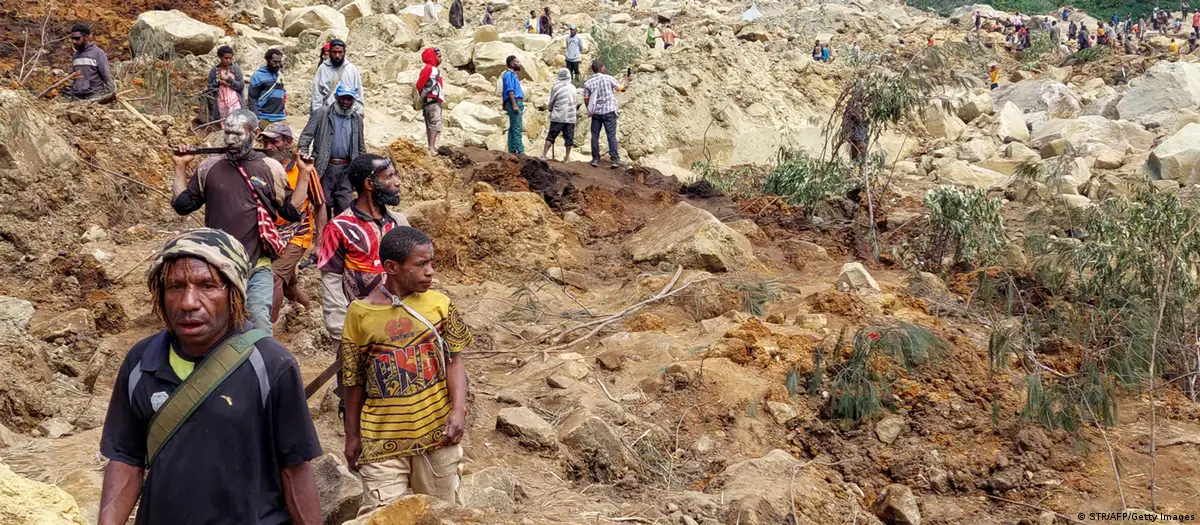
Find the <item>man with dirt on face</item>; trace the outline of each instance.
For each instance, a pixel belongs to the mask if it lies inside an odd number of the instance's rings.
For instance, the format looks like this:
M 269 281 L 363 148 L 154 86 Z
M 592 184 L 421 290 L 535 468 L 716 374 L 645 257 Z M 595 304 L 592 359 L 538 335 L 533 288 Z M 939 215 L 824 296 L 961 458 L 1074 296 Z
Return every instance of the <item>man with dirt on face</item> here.
M 311 247 L 314 253 L 319 251 L 319 242 L 314 244 L 315 232 L 320 231 L 327 221 L 327 209 L 323 199 L 324 192 L 311 164 L 305 164 L 299 159 L 293 144 L 294 136 L 290 127 L 281 121 L 268 125 L 261 134 L 267 156 L 280 162 L 286 171 L 288 187 L 295 192 L 302 168 L 311 170 L 309 174 L 308 198 L 301 207 L 302 218 L 298 221 L 288 221 L 282 218 L 275 221 L 281 240 L 287 244 L 279 258 L 273 262 L 274 286 L 272 309 L 272 322 L 277 321 L 285 297 L 292 302 L 298 303 L 307 311 L 312 307 L 308 294 L 299 283 L 297 269 L 306 252 Z
M 252 264 L 238 239 L 223 231 L 205 228 L 186 231 L 164 245 L 147 274 L 153 312 L 167 328 L 135 344 L 126 356 L 115 381 L 100 441 L 100 453 L 109 460 L 105 468 L 98 521 L 99 525 L 124 525 L 137 504 L 136 524 L 201 523 L 218 525 L 271 524 L 320 525 L 322 517 L 317 486 L 310 462 L 322 453 L 305 397 L 298 364 L 286 347 L 246 322 L 246 279 Z
M 332 106 L 322 108 L 311 114 L 299 140 L 299 153 L 314 159 L 314 164 L 325 192 L 325 200 L 331 209 L 330 216 L 339 214 L 349 207 L 353 198 L 352 188 L 346 176 L 346 167 L 356 158 L 366 152 L 362 114 L 354 110 L 358 94 L 346 86 L 337 86 L 337 102 Z
M 205 225 L 228 233 L 240 241 L 252 265 L 247 275 L 246 304 L 252 324 L 270 334 L 272 329 L 271 314 L 274 287 L 271 261 L 280 257 L 281 243 L 277 249 L 278 233 L 274 226 L 274 220 L 281 217 L 289 221 L 301 220 L 300 210 L 308 197 L 310 165 L 302 165 L 294 193 L 288 185 L 286 173 L 280 162 L 252 149 L 258 131 L 258 117 L 248 110 L 242 109 L 232 113 L 223 123 L 225 155 L 214 155 L 201 162 L 193 176 L 189 177 L 188 166 L 194 158 L 188 147 L 180 147 L 174 154 L 174 176 L 172 186 L 172 206 L 179 215 L 186 215 L 205 207 Z
M 346 59 L 346 44 L 342 40 L 334 39 L 329 42 L 329 57 L 319 65 L 313 79 L 312 88 L 310 114 L 314 114 L 323 107 L 328 107 L 336 104 L 337 88 L 343 86 L 354 91 L 357 98 L 355 102 L 354 111 L 361 114 L 365 100 L 365 94 L 360 74 L 356 66 Z
M 448 296 L 430 289 L 434 278 L 434 250 L 430 237 L 411 227 L 396 227 L 384 235 L 379 252 L 387 279 L 367 296 L 352 303 L 347 311 L 340 355 L 346 400 L 344 453 L 350 468 L 361 473 L 365 492 L 360 516 L 403 496 L 408 489 L 463 505 L 459 488 L 463 453 L 460 444 L 466 425 L 468 380 L 461 354 L 475 339 Z
M 386 233 L 397 226 L 408 226 L 408 221 L 402 213 L 394 212 L 389 208 L 400 204 L 399 190 L 401 182 L 395 167 L 390 159 L 367 153 L 356 158 L 347 168 L 347 178 L 358 195 L 352 206 L 331 220 L 321 233 L 317 262 L 321 275 L 322 304 L 324 325 L 334 340 L 340 342 L 347 308 L 352 300 L 365 297 L 382 282 L 384 270 L 379 258 L 379 242 Z
M 74 51 L 72 57 L 73 74 L 76 78 L 69 88 L 62 91 L 62 97 L 71 100 L 83 100 L 114 91 L 114 86 L 106 53 L 92 42 L 90 26 L 81 23 L 73 25 L 69 35 Z

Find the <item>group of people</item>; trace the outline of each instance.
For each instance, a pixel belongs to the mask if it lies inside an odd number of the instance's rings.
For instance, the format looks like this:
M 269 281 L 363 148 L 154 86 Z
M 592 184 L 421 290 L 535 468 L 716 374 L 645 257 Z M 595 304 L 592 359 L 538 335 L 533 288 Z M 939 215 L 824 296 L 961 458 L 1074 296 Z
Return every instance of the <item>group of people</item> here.
M 1169 12 L 1157 8 L 1147 17 L 1135 18 L 1129 13 L 1123 22 L 1119 15 L 1114 13 L 1109 21 L 1098 22 L 1094 32 L 1084 23 L 1071 19 L 1071 9 L 1065 8 L 1061 11 L 1062 25 L 1057 20 L 1043 19 L 1040 30 L 1048 32 L 1052 47 L 1061 57 L 1071 54 L 1069 43 L 1075 42 L 1077 50 L 1085 50 L 1095 46 L 1108 46 L 1116 53 L 1133 54 L 1141 53 L 1139 42 L 1145 39 L 1152 30 L 1165 35 L 1173 31 L 1176 36 L 1171 39 L 1168 51 L 1175 56 L 1181 55 L 1181 48 L 1178 39 L 1183 33 L 1183 19 L 1188 17 L 1188 4 L 1181 3 L 1181 18 L 1176 18 L 1172 25 Z M 1018 11 L 1014 17 L 1001 20 L 991 31 L 1004 32 L 1006 41 L 1017 50 L 1024 50 L 1031 46 L 1030 28 L 1025 24 L 1023 15 Z M 1200 12 L 1191 12 L 1191 30 L 1187 36 L 1189 47 L 1187 52 L 1191 53 L 1198 45 L 1200 37 Z M 982 30 L 983 16 L 980 10 L 976 10 L 973 16 L 975 30 Z M 1063 32 L 1065 26 L 1066 31 L 1065 38 Z
M 207 80 L 207 103 L 197 121 L 220 126 L 224 153 L 198 159 L 190 146 L 174 151 L 171 205 L 180 216 L 204 210 L 204 228 L 184 232 L 165 244 L 147 275 L 151 304 L 165 329 L 133 346 L 121 367 L 110 402 L 100 449 L 107 459 L 99 522 L 104 525 L 124 523 L 136 505 L 139 523 L 199 521 L 219 523 L 267 522 L 320 523 L 321 516 L 311 461 L 321 454 L 296 360 L 272 335 L 285 299 L 310 309 L 315 305 L 297 279 L 302 264 L 314 264 L 320 273 L 320 305 L 325 328 L 339 344 L 338 393 L 344 409 L 344 454 L 351 468 L 361 473 L 366 496 L 360 513 L 385 505 L 410 489 L 460 503 L 459 479 L 467 399 L 467 375 L 459 354 L 473 343 L 472 334 L 447 296 L 432 290 L 433 242 L 392 208 L 400 204 L 400 175 L 390 159 L 366 152 L 363 121 L 364 92 L 360 72 L 346 57 L 346 43 L 335 39 L 321 47 L 321 60 L 312 79 L 308 121 L 299 135 L 285 122 L 289 115 L 282 50 L 268 49 L 262 66 L 245 78 L 230 46 L 221 46 Z M 566 39 L 566 66 L 558 71 L 547 101 L 551 121 L 541 158 L 546 159 L 560 135 L 569 161 L 580 105 L 591 118 L 592 166 L 600 166 L 600 131 L 606 134 L 612 168 L 621 166 L 617 139 L 618 99 L 630 78 L 618 82 L 597 59 L 576 98 L 584 45 L 576 26 Z M 105 54 L 92 43 L 88 27 L 72 27 L 77 80 L 64 94 L 83 99 L 114 90 Z M 422 51 L 423 68 L 415 85 L 432 153 L 441 132 L 445 87 L 441 51 L 432 47 Z M 510 56 L 500 82 L 501 105 L 509 115 L 508 151 L 521 154 L 525 101 L 519 57 Z M 549 9 L 537 21 L 538 32 L 552 33 Z M 668 26 L 657 35 L 667 48 L 677 37 Z M 229 461 L 199 466 L 195 458 L 228 457 Z M 451 19 L 462 13 L 457 0 L 451 8 Z
M 362 151 L 341 168 L 354 194 L 347 207 L 322 226 L 327 205 L 315 162 L 336 160 L 337 151 L 314 160 L 296 150 L 293 131 L 283 122 L 273 122 L 260 132 L 258 114 L 237 108 L 221 121 L 225 154 L 207 157 L 192 170 L 194 156 L 187 147 L 175 151 L 172 206 L 180 215 L 205 210 L 205 228 L 186 231 L 166 243 L 146 275 L 151 306 L 166 328 L 132 346 L 117 376 L 99 448 L 106 459 L 99 524 L 123 525 L 137 504 L 137 523 L 322 523 L 320 500 L 310 461 L 322 455 L 295 357 L 270 334 L 283 296 L 302 304 L 310 301 L 294 280 L 295 264 L 310 246 L 317 254 L 324 325 L 339 346 L 339 392 L 344 401 L 344 454 L 350 468 L 361 473 L 365 493 L 360 515 L 387 504 L 410 489 L 462 504 L 459 487 L 468 394 L 466 372 L 460 355 L 474 340 L 449 297 L 430 289 L 435 274 L 433 242 L 392 208 L 400 204 L 401 177 L 390 159 Z M 308 128 L 322 128 L 329 113 L 350 114 L 357 98 L 341 84 L 333 92 L 336 102 L 312 115 Z M 292 280 L 280 279 L 280 264 L 290 266 Z

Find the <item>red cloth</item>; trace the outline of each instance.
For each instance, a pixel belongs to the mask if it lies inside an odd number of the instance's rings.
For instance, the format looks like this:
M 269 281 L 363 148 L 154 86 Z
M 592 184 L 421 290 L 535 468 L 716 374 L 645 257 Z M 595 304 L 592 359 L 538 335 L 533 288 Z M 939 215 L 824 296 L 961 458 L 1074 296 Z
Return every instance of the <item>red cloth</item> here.
M 431 77 L 434 68 L 440 65 L 435 48 L 426 48 L 422 53 L 422 61 L 426 64 L 422 70 L 416 83 L 416 88 L 419 94 L 423 88 Z M 438 83 L 439 87 L 444 85 L 442 77 L 439 73 L 438 78 Z M 438 98 L 439 102 L 444 102 L 440 88 L 438 91 Z

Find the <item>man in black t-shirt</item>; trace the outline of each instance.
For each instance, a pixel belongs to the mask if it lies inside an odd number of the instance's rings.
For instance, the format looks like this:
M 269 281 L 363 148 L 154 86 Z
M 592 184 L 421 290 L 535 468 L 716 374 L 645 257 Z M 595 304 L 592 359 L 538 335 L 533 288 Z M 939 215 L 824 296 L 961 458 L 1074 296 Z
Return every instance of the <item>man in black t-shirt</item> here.
M 244 302 L 249 262 L 240 242 L 224 231 L 206 228 L 187 231 L 165 245 L 147 275 L 153 312 L 164 322 L 166 329 L 133 345 L 116 378 L 103 429 L 99 452 L 107 458 L 98 525 L 124 525 L 138 500 L 137 525 L 201 523 L 212 525 L 320 525 L 322 517 L 317 486 L 310 462 L 322 453 L 310 415 L 297 362 L 287 349 L 270 337 L 261 338 L 245 349 L 249 357 L 230 366 L 224 381 L 204 383 L 221 359 L 205 360 L 232 338 L 241 338 L 249 329 Z M 176 401 L 174 394 L 185 385 L 212 393 L 193 405 L 186 394 Z M 194 406 L 194 410 L 170 423 L 177 410 Z M 166 427 L 156 433 L 151 430 L 156 422 Z M 150 435 L 167 436 L 155 441 Z M 156 414 L 168 423 L 157 422 Z

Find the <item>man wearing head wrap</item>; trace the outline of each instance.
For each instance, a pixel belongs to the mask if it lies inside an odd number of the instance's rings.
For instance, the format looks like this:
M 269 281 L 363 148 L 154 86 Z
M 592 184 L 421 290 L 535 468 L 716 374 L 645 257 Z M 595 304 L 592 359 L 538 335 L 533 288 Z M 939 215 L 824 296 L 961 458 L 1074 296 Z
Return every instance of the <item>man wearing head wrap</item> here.
M 105 469 L 98 523 L 125 524 L 136 503 L 138 525 L 163 523 L 256 524 L 321 524 L 318 489 L 310 462 L 322 452 L 309 412 L 296 359 L 280 343 L 251 329 L 245 307 L 250 260 L 237 238 L 217 229 L 189 230 L 166 243 L 147 274 L 152 310 L 165 325 L 165 329 L 135 344 L 126 356 L 115 381 L 100 443 L 100 453 L 109 460 Z M 203 379 L 222 366 L 217 359 L 205 359 L 232 341 L 243 343 L 247 358 L 227 366 L 229 371 L 220 382 Z M 157 414 L 179 414 L 178 408 L 195 407 L 180 418 L 167 438 L 150 445 Z M 211 390 L 199 400 L 174 394 L 185 387 L 200 388 L 203 383 Z
M 551 88 L 547 104 L 549 112 L 550 127 L 541 159 L 546 160 L 558 135 L 562 135 L 565 147 L 563 162 L 569 162 L 570 153 L 574 145 L 574 131 L 577 118 L 577 112 L 576 89 L 571 82 L 572 78 L 571 71 L 565 67 L 557 71 L 557 83 Z
M 251 111 L 244 109 L 234 112 L 223 121 L 223 129 L 226 154 L 211 156 L 200 163 L 193 176 L 189 176 L 188 167 L 194 157 L 185 146 L 174 155 L 173 208 L 179 215 L 187 215 L 204 207 L 206 227 L 224 231 L 240 241 L 253 269 L 247 274 L 246 304 L 253 325 L 270 333 L 272 326 L 270 321 L 273 289 L 272 261 L 280 256 L 272 245 L 270 235 L 275 234 L 273 221 L 281 217 L 289 221 L 298 221 L 301 217 L 300 210 L 307 198 L 311 168 L 302 169 L 294 192 L 288 187 L 286 172 L 279 162 L 253 149 L 253 142 L 259 131 L 259 119 Z M 260 228 L 260 213 L 264 213 L 271 222 L 268 227 Z
M 360 74 L 355 65 L 349 62 L 346 57 L 346 45 L 343 41 L 335 39 L 329 42 L 329 57 L 319 65 L 313 79 L 311 99 L 310 116 L 322 108 L 332 106 L 336 101 L 336 88 L 343 86 L 354 91 L 357 98 L 354 109 L 356 113 L 361 113 L 365 99 L 365 94 Z
M 423 117 L 427 133 L 428 148 L 430 155 L 436 155 L 436 141 L 442 129 L 443 79 L 439 68 L 441 57 L 440 49 L 432 48 L 426 48 L 422 53 L 422 59 L 425 65 L 420 74 L 415 86 L 418 93 L 422 108 Z
M 345 174 L 345 168 L 355 158 L 366 151 L 365 146 L 362 114 L 354 110 L 358 99 L 357 92 L 344 85 L 336 89 L 337 101 L 334 105 L 322 108 L 311 114 L 298 142 L 300 153 L 314 159 L 314 166 L 321 179 L 321 183 L 325 191 L 325 200 L 331 210 L 329 217 L 335 216 L 349 207 L 353 197 L 353 191 Z

